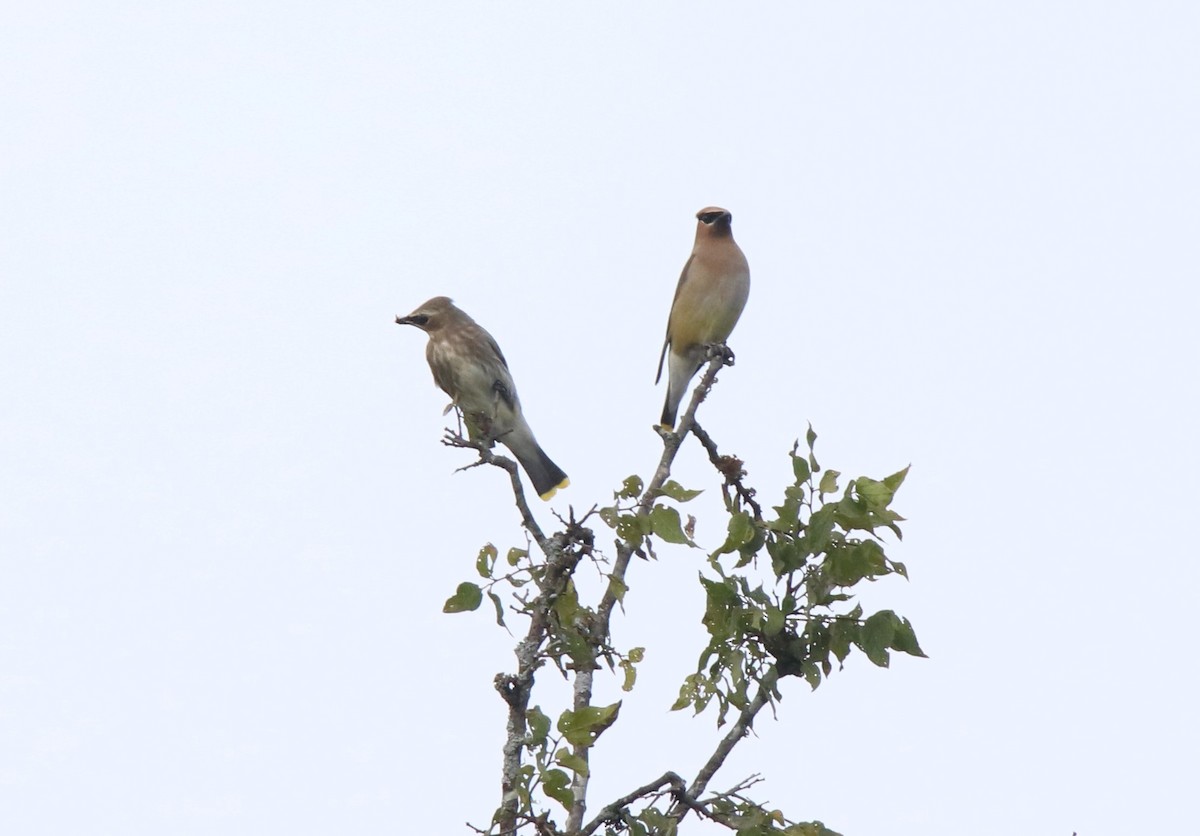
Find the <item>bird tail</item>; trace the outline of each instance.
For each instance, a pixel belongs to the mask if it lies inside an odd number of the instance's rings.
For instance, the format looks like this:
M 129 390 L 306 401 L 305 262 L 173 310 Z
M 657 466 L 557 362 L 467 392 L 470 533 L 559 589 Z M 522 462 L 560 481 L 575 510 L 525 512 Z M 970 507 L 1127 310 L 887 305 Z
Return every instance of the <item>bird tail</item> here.
M 660 426 L 667 430 L 673 430 L 677 416 L 678 407 L 682 399 L 682 392 L 677 396 L 672 391 L 669 384 L 663 410 L 660 421 Z
M 666 397 L 660 423 L 666 430 L 673 430 L 676 422 L 678 411 L 692 377 L 700 366 L 690 354 L 677 354 L 673 348 L 667 355 L 667 368 L 668 368 Z
M 567 474 L 553 462 L 538 444 L 526 425 L 517 428 L 500 439 L 512 452 L 525 471 L 539 497 L 544 500 L 550 500 L 558 490 L 570 486 Z
M 563 489 L 569 486 L 569 480 L 566 473 L 553 462 L 539 446 L 534 451 L 534 456 L 531 460 L 517 457 L 525 470 L 540 498 L 544 500 L 550 500 L 559 489 Z

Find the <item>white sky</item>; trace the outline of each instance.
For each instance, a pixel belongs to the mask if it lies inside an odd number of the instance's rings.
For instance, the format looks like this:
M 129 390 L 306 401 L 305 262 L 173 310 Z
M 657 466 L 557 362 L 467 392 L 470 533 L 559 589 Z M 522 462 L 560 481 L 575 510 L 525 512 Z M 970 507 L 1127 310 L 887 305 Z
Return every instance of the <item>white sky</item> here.
M 702 205 L 728 206 L 754 276 L 749 307 L 730 343 L 738 354 L 701 416 L 722 447 L 743 457 L 763 498 L 775 501 L 789 474 L 786 452 L 811 419 L 825 465 L 876 478 L 913 463 L 896 507 L 911 520 L 891 552 L 913 575 L 870 588 L 868 608 L 890 607 L 911 618 L 930 660 L 899 659 L 885 672 L 856 657 L 816 693 L 787 681 L 779 722 L 764 718 L 713 783 L 719 789 L 762 771 L 761 794 L 795 817 L 818 818 L 849 836 L 1183 833 L 1195 824 L 1197 724 L 1195 511 L 1200 199 L 1200 9 L 1187 2 L 1013 3 L 639 4 L 9 4 L 0 47 L 0 832 L 18 834 L 459 833 L 495 808 L 504 713 L 490 679 L 512 665 L 512 639 L 483 614 L 449 617 L 439 611 L 484 542 L 521 543 L 504 477 L 439 444 L 444 402 L 423 362 L 424 336 L 391 323 L 430 296 L 448 294 L 494 334 L 507 354 L 533 429 L 574 483 L 550 507 L 585 509 L 657 461 L 655 368 L 669 301 Z M 594 807 L 672 768 L 692 775 L 716 739 L 712 719 L 665 711 L 702 645 L 696 552 L 663 549 L 660 563 L 635 565 L 618 643 L 649 647 L 637 689 L 595 755 Z M 684 450 L 676 477 L 691 487 L 715 487 L 698 445 Z M 713 490 L 697 501 L 702 545 L 719 544 Z M 563 690 L 548 673 L 542 706 L 556 715 Z

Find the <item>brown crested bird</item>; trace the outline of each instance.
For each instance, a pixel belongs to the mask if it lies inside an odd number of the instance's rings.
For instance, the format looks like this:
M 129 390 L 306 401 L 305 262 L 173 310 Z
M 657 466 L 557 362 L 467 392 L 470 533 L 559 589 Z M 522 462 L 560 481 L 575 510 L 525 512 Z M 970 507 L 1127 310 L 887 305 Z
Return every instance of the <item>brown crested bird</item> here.
M 550 499 L 556 491 L 569 485 L 568 477 L 546 454 L 538 444 L 522 412 L 513 380 L 502 352 L 493 337 L 446 297 L 436 297 L 427 301 L 407 316 L 395 318 L 397 323 L 415 326 L 428 334 L 426 356 L 436 384 L 450 396 L 463 415 L 471 441 L 498 440 L 510 450 L 524 469 L 538 494 L 544 500 Z
M 674 428 L 678 410 L 689 382 L 704 362 L 709 345 L 725 343 L 739 318 L 749 296 L 750 276 L 747 260 L 732 236 L 730 212 L 717 206 L 699 210 L 694 248 L 682 271 L 672 305 L 655 383 L 661 379 L 665 358 L 668 366 L 667 392 L 660 424 L 669 430 Z

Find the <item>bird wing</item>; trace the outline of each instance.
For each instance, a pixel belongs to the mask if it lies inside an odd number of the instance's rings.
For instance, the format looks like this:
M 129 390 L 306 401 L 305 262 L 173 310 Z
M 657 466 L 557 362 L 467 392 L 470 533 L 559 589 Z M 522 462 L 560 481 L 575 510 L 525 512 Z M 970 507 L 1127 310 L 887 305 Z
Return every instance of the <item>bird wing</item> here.
M 499 363 L 499 366 L 490 368 L 494 375 L 492 388 L 504 403 L 512 410 L 517 410 L 515 389 L 506 359 L 494 338 L 486 330 L 480 329 L 481 335 Z
M 674 314 L 675 305 L 688 276 L 689 269 L 695 256 L 694 251 L 689 257 L 682 270 L 675 292 L 668 321 L 665 338 L 658 366 L 655 382 L 656 384 L 660 381 L 666 353 L 670 344 L 671 320 Z
M 493 337 L 484 330 L 483 334 L 486 338 L 487 342 L 504 368 L 507 369 L 508 365 L 506 360 L 499 346 Z

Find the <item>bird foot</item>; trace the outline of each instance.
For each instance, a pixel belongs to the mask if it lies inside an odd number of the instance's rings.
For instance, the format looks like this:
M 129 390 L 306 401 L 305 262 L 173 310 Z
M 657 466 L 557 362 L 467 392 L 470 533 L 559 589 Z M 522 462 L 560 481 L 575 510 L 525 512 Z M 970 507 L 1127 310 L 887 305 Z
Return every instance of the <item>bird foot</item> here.
M 724 366 L 733 366 L 735 363 L 735 356 L 731 349 L 724 343 L 714 343 L 706 346 L 707 351 L 706 356 L 710 360 L 719 358 Z

